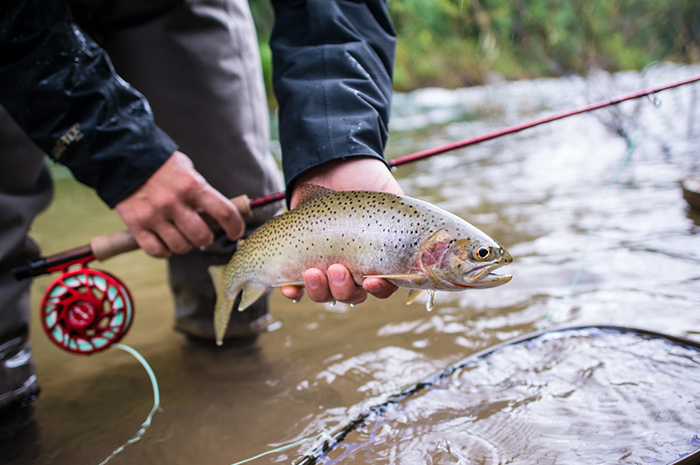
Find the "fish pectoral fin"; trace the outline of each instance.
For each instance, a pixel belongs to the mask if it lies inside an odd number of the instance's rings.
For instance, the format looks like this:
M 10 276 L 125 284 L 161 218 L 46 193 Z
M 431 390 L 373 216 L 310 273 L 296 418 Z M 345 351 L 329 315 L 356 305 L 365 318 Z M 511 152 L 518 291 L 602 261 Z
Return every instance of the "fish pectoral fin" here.
M 408 274 L 395 274 L 373 275 L 366 275 L 362 278 L 376 278 L 393 279 L 414 280 L 423 279 L 426 277 L 422 274 L 418 273 L 412 273 Z
M 248 285 L 243 288 L 241 299 L 238 308 L 239 312 L 244 310 L 255 302 L 266 292 L 268 288 L 267 286 L 262 286 Z
M 305 281 L 301 280 L 299 281 L 281 282 L 270 285 L 272 286 L 270 287 L 277 288 L 285 286 L 304 286 L 304 282 Z
M 427 291 L 422 289 L 411 289 L 409 293 L 406 305 L 409 305 L 413 303 L 416 299 Z

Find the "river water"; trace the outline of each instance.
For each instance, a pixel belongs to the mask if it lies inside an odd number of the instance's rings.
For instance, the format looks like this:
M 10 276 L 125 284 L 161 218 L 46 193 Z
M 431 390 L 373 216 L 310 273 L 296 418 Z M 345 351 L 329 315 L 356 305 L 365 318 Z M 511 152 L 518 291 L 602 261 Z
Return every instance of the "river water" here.
M 512 282 L 496 289 L 437 294 L 435 310 L 427 312 L 423 304 L 405 305 L 406 290 L 385 301 L 372 299 L 354 308 L 303 301 L 295 305 L 274 292 L 271 305 L 278 323 L 252 347 L 211 348 L 191 344 L 172 329 L 172 301 L 165 284 L 165 264 L 138 251 L 92 265 L 117 275 L 132 289 L 137 317 L 124 343 L 138 350 L 152 366 L 160 386 L 161 405 L 144 437 L 113 458 L 109 463 L 231 464 L 297 441 L 313 438 L 250 463 L 295 463 L 321 447 L 323 434 L 333 434 L 401 390 L 452 368 L 450 373 L 367 417 L 318 463 L 387 464 L 474 464 L 669 463 L 700 448 L 700 352 L 695 348 L 636 333 L 590 329 L 553 332 L 527 342 L 506 345 L 487 356 L 470 359 L 473 354 L 533 332 L 575 325 L 612 325 L 641 328 L 700 341 L 700 217 L 683 202 L 679 181 L 700 170 L 700 86 L 692 85 L 612 108 L 582 115 L 398 168 L 395 174 L 407 194 L 430 201 L 470 221 L 503 244 L 514 257 Z M 41 295 L 55 276 L 37 278 L 33 289 L 35 358 L 42 392 L 34 410 L 34 424 L 0 462 L 15 464 L 97 464 L 136 433 L 153 404 L 151 385 L 143 368 L 130 354 L 114 349 L 89 357 L 72 355 L 53 346 L 39 328 L 38 308 Z M 387 158 L 394 158 L 640 89 L 700 74 L 700 68 L 663 65 L 638 73 L 511 82 L 458 90 L 426 89 L 396 96 Z M 33 233 L 46 255 L 85 244 L 91 236 L 123 229 L 119 219 L 100 204 L 93 194 L 56 169 L 56 202 L 36 222 Z

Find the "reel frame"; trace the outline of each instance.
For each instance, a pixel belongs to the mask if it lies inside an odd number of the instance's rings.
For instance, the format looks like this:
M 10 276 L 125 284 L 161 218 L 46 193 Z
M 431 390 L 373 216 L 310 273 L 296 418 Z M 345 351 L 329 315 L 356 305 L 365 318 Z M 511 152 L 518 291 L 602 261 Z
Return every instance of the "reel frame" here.
M 107 272 L 90 268 L 86 265 L 94 257 L 86 257 L 75 262 L 56 267 L 62 272 L 46 289 L 40 307 L 42 325 L 49 339 L 60 348 L 75 354 L 88 355 L 105 350 L 125 336 L 129 329 L 133 320 L 134 308 L 132 296 L 124 283 L 115 276 Z M 79 268 L 68 270 L 77 264 Z

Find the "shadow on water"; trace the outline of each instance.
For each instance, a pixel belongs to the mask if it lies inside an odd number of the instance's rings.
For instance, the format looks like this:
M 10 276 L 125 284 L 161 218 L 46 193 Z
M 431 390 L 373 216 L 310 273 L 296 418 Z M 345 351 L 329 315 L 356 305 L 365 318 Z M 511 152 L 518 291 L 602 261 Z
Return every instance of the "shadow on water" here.
M 682 88 L 659 95 L 661 106 L 649 101 L 617 108 L 616 124 L 634 123 L 629 133 L 637 136 L 634 150 L 616 185 L 608 189 L 629 147 L 627 141 L 609 129 L 604 115 L 584 115 L 399 168 L 395 173 L 406 192 L 437 204 L 467 219 L 501 242 L 515 258 L 512 282 L 502 288 L 436 296 L 436 309 L 429 314 L 422 305 L 405 306 L 405 291 L 386 301 L 372 300 L 355 308 L 289 301 L 274 292 L 271 305 L 281 327 L 260 337 L 254 346 L 213 348 L 192 344 L 172 330 L 172 300 L 166 288 L 164 263 L 135 251 L 96 265 L 120 277 L 132 290 L 136 309 L 135 323 L 123 342 L 137 349 L 150 362 L 160 382 L 161 406 L 143 440 L 129 446 L 109 463 L 184 463 L 230 464 L 300 439 L 335 430 L 387 396 L 474 353 L 546 326 L 601 324 L 641 327 L 700 340 L 700 253 L 697 218 L 684 204 L 678 184 L 687 174 L 700 171 L 700 107 L 694 90 Z M 699 359 L 689 355 L 677 356 L 664 347 L 628 339 L 582 337 L 563 347 L 544 343 L 456 373 L 448 382 L 407 401 L 349 436 L 347 442 L 320 461 L 330 463 L 642 463 L 659 459 L 663 464 L 691 448 L 700 423 L 698 398 L 674 391 L 670 378 L 697 391 Z M 34 325 L 32 340 L 42 393 L 35 406 L 31 431 L 17 441 L 14 455 L 2 455 L 0 461 L 15 464 L 98 463 L 135 434 L 152 405 L 151 387 L 143 368 L 129 355 L 115 349 L 84 358 L 59 351 L 39 330 L 38 302 L 53 277 L 40 277 L 33 286 Z M 606 97 L 700 73 L 700 69 L 661 66 L 644 74 L 624 73 L 607 78 L 603 91 L 595 79 L 570 78 L 498 84 L 489 87 L 447 91 L 432 88 L 396 97 L 388 157 L 393 158 L 588 103 L 598 91 Z M 123 229 L 118 219 L 86 190 L 57 171 L 57 201 L 36 223 L 32 233 L 47 254 L 85 244 L 91 236 Z M 260 463 L 294 463 L 316 444 L 312 441 L 260 459 Z M 685 364 L 666 364 L 669 358 Z

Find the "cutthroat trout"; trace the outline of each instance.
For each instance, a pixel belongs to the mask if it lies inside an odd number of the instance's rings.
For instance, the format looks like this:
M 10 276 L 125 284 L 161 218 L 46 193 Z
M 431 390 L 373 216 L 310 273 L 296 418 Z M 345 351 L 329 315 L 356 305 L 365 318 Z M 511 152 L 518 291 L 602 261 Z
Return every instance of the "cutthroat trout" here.
M 367 277 L 381 277 L 400 287 L 411 289 L 409 304 L 422 292 L 439 290 L 456 291 L 474 288 L 491 288 L 509 282 L 513 276 L 493 274 L 493 270 L 513 262 L 510 254 L 486 234 L 457 216 L 428 203 L 411 197 L 382 192 L 360 191 L 336 191 L 308 184 L 300 186 L 300 202 L 297 208 L 273 218 L 242 240 L 228 265 L 210 270 L 217 290 L 217 301 L 214 319 L 217 343 L 221 345 L 236 298 L 241 294 L 238 310 L 242 311 L 261 297 L 269 288 L 290 284 L 303 285 L 302 274 L 308 268 L 315 267 L 325 271 L 331 264 L 340 263 L 347 267 L 358 285 Z

